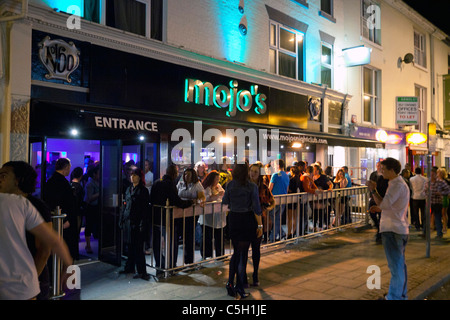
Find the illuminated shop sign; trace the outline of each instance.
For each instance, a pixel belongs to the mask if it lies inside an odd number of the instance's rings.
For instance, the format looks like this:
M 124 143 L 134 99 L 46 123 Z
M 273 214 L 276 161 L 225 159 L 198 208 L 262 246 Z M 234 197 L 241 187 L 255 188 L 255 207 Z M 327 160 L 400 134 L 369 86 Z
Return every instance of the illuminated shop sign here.
M 185 102 L 199 104 L 207 106 L 214 106 L 220 109 L 227 109 L 226 114 L 229 117 L 234 117 L 238 110 L 242 112 L 247 112 L 253 109 L 256 114 L 264 114 L 267 110 L 266 99 L 267 99 L 266 95 L 262 93 L 258 93 L 258 85 L 251 85 L 249 90 L 243 90 L 238 88 L 238 82 L 235 80 L 231 80 L 228 87 L 224 85 L 220 85 L 214 86 L 210 83 L 194 79 L 185 79 Z
M 149 121 L 128 119 L 110 117 L 94 116 L 95 124 L 96 128 L 103 128 L 125 130 L 147 131 L 154 132 L 158 132 L 157 122 L 153 122 Z
M 43 65 L 44 65 L 48 72 L 45 76 L 46 79 L 54 79 L 63 80 L 67 82 L 73 82 L 70 78 L 71 73 L 75 71 L 79 65 L 79 57 L 80 53 L 73 42 L 68 43 L 61 39 L 51 40 L 49 36 L 47 36 L 38 44 L 39 48 L 39 57 Z

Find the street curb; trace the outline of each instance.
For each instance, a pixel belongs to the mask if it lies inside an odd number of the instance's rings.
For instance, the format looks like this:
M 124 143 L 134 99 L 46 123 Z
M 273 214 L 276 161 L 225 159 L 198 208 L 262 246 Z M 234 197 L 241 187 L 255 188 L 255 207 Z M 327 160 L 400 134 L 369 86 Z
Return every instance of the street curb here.
M 414 298 L 410 300 L 425 300 L 427 297 L 428 296 L 433 293 L 442 286 L 449 281 L 450 281 L 450 273 L 448 273 L 444 276 L 441 276 L 441 279 L 436 282 L 432 285 L 428 287 L 428 288 L 424 290 Z

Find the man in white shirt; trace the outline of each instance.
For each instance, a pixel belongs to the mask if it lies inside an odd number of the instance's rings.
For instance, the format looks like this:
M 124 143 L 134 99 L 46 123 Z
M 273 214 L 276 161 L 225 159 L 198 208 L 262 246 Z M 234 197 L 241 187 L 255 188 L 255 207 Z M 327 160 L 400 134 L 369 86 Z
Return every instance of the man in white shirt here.
M 36 267 L 32 256 L 27 245 L 25 232 L 26 230 L 33 234 L 42 244 L 49 246 L 62 259 L 64 266 L 64 270 L 72 263 L 72 259 L 66 245 L 50 227 L 46 224 L 41 216 L 32 204 L 25 197 L 13 194 L 0 193 L 0 300 L 21 300 L 32 299 L 37 296 L 40 291 Z M 0 185 L 3 180 L 0 176 Z
M 410 178 L 410 182 L 412 190 L 411 217 L 411 224 L 415 226 L 418 232 L 424 224 L 425 215 L 426 197 L 425 187 L 428 179 L 422 175 L 422 169 L 419 167 L 415 169 L 415 176 Z M 420 210 L 420 219 L 419 216 L 419 208 Z
M 388 293 L 385 298 L 387 300 L 407 300 L 407 269 L 405 261 L 405 252 L 409 231 L 409 225 L 407 215 L 410 196 L 410 191 L 408 186 L 404 180 L 399 174 L 402 166 L 398 160 L 392 158 L 388 158 L 381 162 L 381 173 L 385 179 L 389 179 L 389 184 L 385 196 L 382 198 L 372 184 L 368 186 L 377 205 L 370 208 L 371 212 L 382 212 L 380 223 L 380 232 L 382 236 L 382 241 L 391 274 L 391 279 Z

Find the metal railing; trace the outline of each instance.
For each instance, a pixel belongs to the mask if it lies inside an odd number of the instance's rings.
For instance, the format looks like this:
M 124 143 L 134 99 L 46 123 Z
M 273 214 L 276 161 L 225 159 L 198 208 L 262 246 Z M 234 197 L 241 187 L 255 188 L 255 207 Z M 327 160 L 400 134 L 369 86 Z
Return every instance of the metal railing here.
M 49 298 L 52 300 L 56 300 L 62 298 L 65 294 L 62 288 L 61 278 L 62 270 L 62 263 L 60 258 L 54 253 L 52 255 L 52 296 Z M 63 220 L 66 216 L 66 214 L 62 214 L 59 205 L 54 213 L 52 211 L 52 223 L 53 229 L 58 235 L 61 240 L 63 237 Z
M 197 205 L 184 209 L 167 205 L 163 206 L 153 205 L 151 227 L 153 231 L 153 250 L 150 266 L 163 273 L 167 277 L 170 273 L 179 271 L 183 269 L 194 268 L 209 262 L 226 259 L 234 252 L 228 235 L 226 220 L 229 207 L 220 201 L 207 202 L 204 206 Z M 263 213 L 263 239 L 262 244 L 264 249 L 290 242 L 297 242 L 303 238 L 312 237 L 322 233 L 357 224 L 368 223 L 368 205 L 369 201 L 368 190 L 367 186 L 358 186 L 321 192 L 316 195 L 305 193 L 299 193 L 274 196 L 275 200 L 275 206 L 273 210 Z

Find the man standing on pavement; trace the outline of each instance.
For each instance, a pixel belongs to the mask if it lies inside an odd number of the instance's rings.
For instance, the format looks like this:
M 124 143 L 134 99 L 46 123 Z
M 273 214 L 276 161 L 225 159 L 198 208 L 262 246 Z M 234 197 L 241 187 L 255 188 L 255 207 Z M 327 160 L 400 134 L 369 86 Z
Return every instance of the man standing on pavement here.
M 380 232 L 382 237 L 382 241 L 389 268 L 391 273 L 391 279 L 388 293 L 385 298 L 387 300 L 407 300 L 407 269 L 405 261 L 405 252 L 409 231 L 409 225 L 407 216 L 410 190 L 404 180 L 399 174 L 401 170 L 401 165 L 399 161 L 393 158 L 387 158 L 381 162 L 381 173 L 384 178 L 389 180 L 389 184 L 385 196 L 381 197 L 373 183 L 368 185 L 376 205 L 370 208 L 370 212 L 383 212 L 380 221 Z
M 63 228 L 64 228 L 63 236 L 69 249 L 71 255 L 75 260 L 79 260 L 78 238 L 77 216 L 75 206 L 76 200 L 69 182 L 65 177 L 70 174 L 71 166 L 70 160 L 66 158 L 59 158 L 55 165 L 55 171 L 52 176 L 48 179 L 47 183 L 44 189 L 43 199 L 51 211 L 54 211 L 58 205 L 59 206 L 62 214 L 66 214 L 67 216 L 64 220 Z
M 425 217 L 426 197 L 425 186 L 428 180 L 427 178 L 422 175 L 422 170 L 419 166 L 415 170 L 415 175 L 410 178 L 410 182 L 412 191 L 411 216 L 411 224 L 415 226 L 416 230 L 419 231 L 421 227 L 423 227 Z M 420 218 L 419 218 L 419 208 L 420 210 Z
M 376 171 L 372 172 L 369 179 L 369 184 L 374 182 L 374 188 L 376 185 L 376 189 L 380 196 L 383 198 L 386 192 L 388 185 L 389 180 L 384 178 L 381 174 L 381 162 L 377 162 L 376 167 Z M 370 212 L 369 210 L 371 218 L 374 223 L 377 230 L 376 234 L 375 239 L 376 244 L 381 244 L 380 224 L 381 212 Z M 369 209 L 377 204 L 376 203 L 372 194 L 369 201 Z
M 432 167 L 431 174 L 431 179 L 429 183 L 427 183 L 425 187 L 426 193 L 431 192 L 431 213 L 434 217 L 435 225 L 437 234 L 436 239 L 440 240 L 443 236 L 442 227 L 442 215 L 443 199 L 443 195 L 450 195 L 450 186 L 443 180 L 437 175 L 438 167 Z
M 275 172 L 272 176 L 269 185 L 269 189 L 273 195 L 283 195 L 288 193 L 289 182 L 289 178 L 285 170 L 285 162 L 281 159 L 277 159 L 279 160 L 274 161 L 274 166 Z M 285 209 L 285 203 L 280 205 L 276 205 L 274 210 L 271 211 L 270 214 L 272 221 L 274 221 L 274 232 L 270 236 L 271 241 L 275 241 L 280 240 L 285 236 L 285 234 L 281 227 L 281 223 L 282 219 Z

